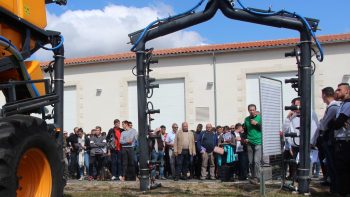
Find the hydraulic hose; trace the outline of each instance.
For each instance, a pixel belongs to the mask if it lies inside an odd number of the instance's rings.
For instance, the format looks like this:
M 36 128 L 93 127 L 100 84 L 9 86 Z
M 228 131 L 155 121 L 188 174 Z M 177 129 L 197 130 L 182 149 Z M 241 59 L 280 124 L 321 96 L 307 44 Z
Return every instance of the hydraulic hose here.
M 135 51 L 134 50 L 139 43 L 144 37 L 147 31 L 151 28 L 158 23 L 162 22 L 163 21 L 169 20 L 180 17 L 185 16 L 185 15 L 193 13 L 198 7 L 200 7 L 205 0 L 200 0 L 194 7 L 187 11 L 180 14 L 174 15 L 176 16 L 171 16 L 166 18 L 160 19 L 158 19 L 152 22 L 147 26 L 144 29 L 141 34 L 138 38 L 133 46 L 132 45 L 131 51 Z
M 293 13 L 285 10 L 282 10 L 274 12 L 260 12 L 246 7 L 242 4 L 240 0 L 237 0 L 238 4 L 242 7 L 242 9 L 252 14 L 258 15 L 261 16 L 271 16 L 287 14 L 294 16 L 294 17 L 299 19 L 304 25 L 307 29 L 310 34 L 314 40 L 318 49 L 319 49 L 320 55 L 316 55 L 316 58 L 321 62 L 323 61 L 324 55 L 323 49 L 315 34 L 307 21 L 304 17 L 294 12 Z
M 18 50 L 10 41 L 5 38 L 1 36 L 0 37 L 0 46 L 3 46 L 5 50 L 6 50 L 12 54 L 17 59 L 21 70 L 23 74 L 24 80 L 31 80 L 30 76 L 28 72 L 24 63 L 24 60 L 21 54 Z M 40 96 L 38 91 L 34 84 L 32 82 L 31 84 L 27 84 L 28 89 L 33 97 L 35 97 Z
M 56 46 L 52 48 L 48 48 L 39 43 L 38 43 L 40 47 L 46 50 L 53 50 L 51 51 L 59 49 L 63 44 L 64 42 L 64 37 L 61 35 L 58 36 L 62 39 L 61 40 L 60 43 Z

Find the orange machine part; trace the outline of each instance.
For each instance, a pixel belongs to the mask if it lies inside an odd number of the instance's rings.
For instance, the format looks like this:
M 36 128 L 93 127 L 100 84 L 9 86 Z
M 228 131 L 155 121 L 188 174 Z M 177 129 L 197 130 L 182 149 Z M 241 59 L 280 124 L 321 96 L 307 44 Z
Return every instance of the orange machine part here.
M 47 24 L 46 19 L 46 7 L 45 0 L 7 0 L 5 1 L 0 1 L 0 6 L 8 10 L 19 17 L 29 22 L 38 27 L 43 29 L 45 28 Z
M 19 162 L 17 169 L 17 177 L 20 177 L 19 182 L 18 188 L 16 192 L 16 196 L 21 197 L 47 197 L 52 195 L 52 170 L 49 162 L 46 155 L 43 152 L 43 151 L 37 148 L 30 148 L 23 154 Z
M 44 78 L 44 76 L 41 69 L 40 64 L 38 61 L 27 61 L 25 63 L 28 73 L 30 76 L 31 80 L 39 80 Z M 17 70 L 13 69 L 3 72 L 0 72 L 0 82 L 6 82 L 10 80 L 22 80 Z M 44 95 L 45 93 L 45 87 L 44 83 L 36 83 L 34 84 L 40 95 Z
M 46 15 L 46 7 L 45 0 L 5 0 L 7 1 L 0 0 L 0 7 L 1 7 L 11 12 L 21 18 L 31 23 L 39 28 L 43 29 L 47 26 Z M 10 27 L 5 24 L 0 22 L 0 35 L 11 41 L 12 44 L 16 46 L 19 51 L 22 51 L 22 45 L 23 41 L 21 36 L 23 32 L 20 32 L 13 28 L 16 27 Z M 0 48 L 0 57 L 9 55 L 9 53 Z M 31 38 L 30 49 L 33 49 L 35 45 L 35 40 Z

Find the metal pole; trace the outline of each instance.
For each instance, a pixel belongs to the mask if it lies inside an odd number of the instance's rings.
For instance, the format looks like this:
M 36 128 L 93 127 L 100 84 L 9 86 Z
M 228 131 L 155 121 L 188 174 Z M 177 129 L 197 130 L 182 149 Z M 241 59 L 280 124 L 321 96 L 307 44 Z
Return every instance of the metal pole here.
M 54 68 L 54 93 L 59 96 L 58 97 L 59 102 L 54 105 L 54 122 L 55 126 L 61 130 L 57 134 L 56 141 L 58 145 L 59 156 L 60 156 L 62 168 L 60 170 L 60 174 L 64 176 L 62 176 L 63 181 L 63 185 L 59 185 L 58 187 L 60 187 L 60 191 L 63 196 L 63 190 L 67 180 L 64 174 L 64 168 L 66 167 L 64 162 L 63 147 L 63 134 L 64 118 L 63 113 L 64 115 L 64 46 L 62 45 L 61 47 L 53 51 L 54 53 L 54 61 L 55 59 Z M 56 46 L 61 42 L 61 38 L 57 36 L 55 36 L 52 45 Z
M 64 119 L 63 115 L 64 103 L 64 46 L 62 45 L 63 46 L 56 50 L 54 50 L 54 57 L 55 61 L 54 66 L 54 92 L 58 95 L 59 101 L 59 102 L 55 104 L 54 111 L 54 122 L 57 127 L 61 129 L 61 132 L 58 133 L 57 141 L 58 140 L 60 146 L 63 147 L 63 131 Z M 53 42 L 53 46 L 57 45 L 61 42 L 61 38 L 57 36 L 54 40 Z
M 301 57 L 300 74 L 300 78 L 301 102 L 300 132 L 300 151 L 299 149 L 300 163 L 298 168 L 299 190 L 298 188 L 299 193 L 304 194 L 309 193 L 309 181 L 310 159 L 310 139 L 311 117 L 311 39 L 309 34 L 306 29 L 301 32 L 301 45 L 300 43 L 301 51 Z
M 213 72 L 214 88 L 214 106 L 215 122 L 215 126 L 217 126 L 217 114 L 218 116 L 217 111 L 217 86 L 216 82 L 217 84 L 216 71 L 216 57 L 214 51 L 212 54 L 213 68 Z
M 140 43 L 136 53 L 137 73 L 137 85 L 138 107 L 138 129 L 139 133 L 138 138 L 140 150 L 140 189 L 141 191 L 145 191 L 149 189 L 149 170 L 148 166 L 149 154 L 147 139 L 148 130 L 147 125 L 147 116 L 146 112 L 147 106 L 147 101 L 145 89 L 145 43 Z

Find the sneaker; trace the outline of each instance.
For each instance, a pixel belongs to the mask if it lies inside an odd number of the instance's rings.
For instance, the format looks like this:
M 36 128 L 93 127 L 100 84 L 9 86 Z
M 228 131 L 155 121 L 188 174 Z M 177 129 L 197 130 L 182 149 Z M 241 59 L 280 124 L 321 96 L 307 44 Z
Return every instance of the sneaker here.
M 172 177 L 171 175 L 166 178 L 168 179 L 173 179 L 173 175 Z
M 111 178 L 112 181 L 116 180 L 116 178 L 117 177 L 113 176 Z
M 163 176 L 161 176 L 160 178 L 161 180 L 165 180 L 167 179 Z
M 121 176 L 119 176 L 119 180 L 121 181 L 125 181 L 125 178 Z
M 88 179 L 88 181 L 93 181 L 95 179 L 91 176 L 89 176 Z
M 210 180 L 216 180 L 216 178 L 214 177 L 210 177 Z
M 251 184 L 258 185 L 259 184 L 259 180 L 256 178 L 252 178 L 254 179 L 250 179 L 249 181 Z
M 82 176 L 77 180 L 82 181 L 83 179 L 83 177 Z
M 182 181 L 183 180 L 187 180 L 188 179 L 187 176 L 181 176 Z
M 202 177 L 201 175 L 200 180 L 206 180 L 206 177 Z
M 175 176 L 174 181 L 178 181 L 179 179 L 179 177 L 177 176 Z

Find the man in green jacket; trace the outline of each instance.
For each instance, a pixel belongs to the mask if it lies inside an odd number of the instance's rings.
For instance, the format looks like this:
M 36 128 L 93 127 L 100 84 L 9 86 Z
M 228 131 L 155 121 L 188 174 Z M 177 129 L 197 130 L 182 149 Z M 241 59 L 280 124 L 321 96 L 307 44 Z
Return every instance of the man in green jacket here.
M 247 134 L 248 148 L 248 156 L 251 175 L 251 180 L 254 184 L 259 182 L 260 172 L 259 167 L 260 169 L 260 163 L 262 156 L 262 137 L 261 122 L 261 118 L 260 114 L 257 113 L 255 104 L 251 104 L 249 105 L 248 106 L 249 116 L 245 118 L 244 125 L 245 130 Z

